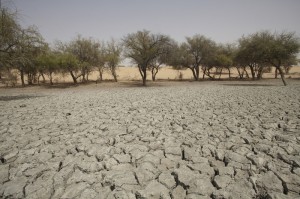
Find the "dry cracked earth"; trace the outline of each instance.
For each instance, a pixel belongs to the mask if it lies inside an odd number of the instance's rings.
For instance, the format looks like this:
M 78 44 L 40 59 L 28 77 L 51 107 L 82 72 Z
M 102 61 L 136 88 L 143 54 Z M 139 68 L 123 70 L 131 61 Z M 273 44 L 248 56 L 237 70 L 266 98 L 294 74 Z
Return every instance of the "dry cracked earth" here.
M 128 87 L 106 88 L 96 86 L 85 86 L 79 88 L 30 90 L 2 89 L 0 95 L 0 198 L 115 198 L 134 199 L 149 198 L 166 199 L 197 198 L 230 199 L 241 198 L 245 199 L 260 198 L 300 198 L 300 81 L 291 81 L 288 87 L 281 86 L 281 81 L 260 83 L 244 82 L 230 83 L 223 82 L 175 83 L 144 88 L 140 87 Z

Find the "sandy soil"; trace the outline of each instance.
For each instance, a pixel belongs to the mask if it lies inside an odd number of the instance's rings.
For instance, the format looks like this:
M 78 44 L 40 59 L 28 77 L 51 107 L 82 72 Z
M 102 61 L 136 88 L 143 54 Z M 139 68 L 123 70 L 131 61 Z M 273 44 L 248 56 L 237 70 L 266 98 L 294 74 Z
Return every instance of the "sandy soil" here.
M 157 75 L 156 80 L 178 80 L 181 72 L 183 80 L 193 80 L 193 76 L 190 69 L 179 70 L 175 70 L 170 67 L 161 67 Z M 117 69 L 118 79 L 120 81 L 132 81 L 141 80 L 141 77 L 137 68 L 135 67 L 120 67 Z M 53 80 L 54 83 L 72 83 L 72 80 L 69 74 L 62 75 L 58 74 L 59 75 L 54 75 Z M 290 73 L 286 75 L 286 78 L 300 78 L 300 66 L 296 66 L 291 69 Z M 99 74 L 96 70 L 89 75 L 89 80 L 95 81 L 99 78 Z M 105 71 L 103 76 L 104 80 L 112 81 L 113 78 L 109 71 Z M 274 70 L 270 73 L 265 73 L 262 78 L 274 78 Z M 238 76 L 237 70 L 233 68 L 231 71 L 232 73 L 231 78 L 237 78 Z M 221 79 L 228 79 L 228 75 L 227 71 L 223 71 Z M 5 87 L 6 85 L 4 81 L 0 81 L 0 87 Z M 149 70 L 147 77 L 148 80 L 151 80 L 151 74 Z M 47 76 L 45 76 L 48 84 L 49 82 Z M 18 85 L 20 85 L 20 79 L 18 79 Z M 202 78 L 202 73 L 200 73 L 200 77 Z M 27 81 L 26 78 L 25 76 L 25 81 Z M 250 76 L 250 70 L 249 73 Z
M 126 199 L 155 198 L 173 199 L 186 198 L 242 198 L 246 199 L 259 198 L 300 198 L 300 81 L 290 79 L 287 87 L 282 86 L 281 80 L 248 81 L 164 82 L 150 83 L 148 87 L 142 87 L 134 82 L 106 83 L 64 87 L 31 87 L 0 90 L 0 198 L 122 198 Z
M 183 79 L 189 80 L 193 80 L 193 76 L 191 70 L 189 69 L 179 70 L 175 70 L 170 67 L 162 67 L 159 71 L 156 78 L 159 80 L 178 80 L 179 78 L 179 74 L 182 73 L 183 77 Z M 121 67 L 117 69 L 118 79 L 121 81 L 141 80 L 141 77 L 137 68 L 138 67 Z M 287 76 L 287 78 L 300 78 L 300 66 L 296 66 L 298 67 L 293 67 L 290 72 Z M 54 78 L 56 82 L 71 82 L 72 80 L 69 76 L 69 75 L 64 76 L 66 77 L 57 76 Z M 99 73 L 96 71 L 89 76 L 90 80 L 95 80 L 99 78 Z M 112 80 L 113 78 L 109 72 L 110 71 L 105 71 L 104 77 L 103 78 L 107 80 Z M 270 73 L 265 73 L 262 78 L 274 78 L 274 70 Z M 232 69 L 232 77 L 238 77 L 238 73 L 237 73 L 236 69 Z M 228 74 L 225 70 L 225 72 L 223 72 L 222 78 L 228 78 Z M 151 74 L 149 70 L 147 77 L 148 80 L 151 80 Z M 202 77 L 203 73 L 200 73 L 200 77 Z M 250 76 L 250 72 L 249 70 L 249 74 Z

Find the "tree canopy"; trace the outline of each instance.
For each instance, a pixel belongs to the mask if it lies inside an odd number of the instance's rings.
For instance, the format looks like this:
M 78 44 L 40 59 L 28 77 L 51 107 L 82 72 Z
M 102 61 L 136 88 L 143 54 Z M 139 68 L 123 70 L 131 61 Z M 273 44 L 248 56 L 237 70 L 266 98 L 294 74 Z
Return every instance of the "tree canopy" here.
M 295 59 L 295 57 L 299 51 L 300 47 L 299 41 L 295 34 L 295 33 L 286 32 L 278 33 L 271 33 L 268 31 L 263 31 L 252 34 L 247 37 L 242 37 L 239 41 L 239 49 L 237 55 L 237 59 L 239 63 L 249 66 L 252 74 L 252 78 L 255 79 L 255 70 L 262 71 L 264 67 L 270 65 L 275 67 L 280 73 L 282 80 L 285 86 L 287 84 L 284 77 L 284 74 L 281 67 L 283 63 L 287 63 Z
M 147 70 L 150 66 L 150 65 L 155 59 L 164 54 L 167 53 L 165 46 L 170 44 L 171 41 L 169 37 L 165 35 L 159 34 L 153 34 L 149 31 L 145 30 L 141 31 L 134 33 L 129 34 L 123 39 L 123 43 L 125 48 L 125 56 L 131 59 L 137 65 L 143 81 L 143 85 L 146 85 L 147 71 Z
M 272 33 L 268 31 L 260 31 L 246 36 L 242 36 L 238 41 L 238 45 L 230 44 L 218 44 L 211 39 L 203 35 L 197 34 L 191 37 L 187 37 L 184 42 L 178 43 L 166 35 L 152 33 L 147 30 L 138 31 L 124 36 L 121 42 L 114 40 L 107 42 L 84 37 L 79 35 L 69 42 L 61 42 L 51 48 L 49 44 L 45 42 L 42 36 L 35 26 L 22 27 L 17 20 L 17 14 L 6 8 L 0 8 L 0 79 L 2 70 L 9 73 L 13 70 L 18 71 L 23 87 L 25 84 L 25 76 L 27 75 L 28 84 L 32 84 L 42 76 L 45 82 L 44 74 L 48 76 L 51 84 L 53 84 L 52 78 L 52 74 L 59 73 L 69 73 L 75 83 L 77 83 L 79 77 L 82 82 L 89 81 L 89 75 L 93 70 L 98 70 L 99 74 L 99 79 L 102 80 L 103 73 L 105 70 L 109 71 L 117 82 L 117 68 L 123 57 L 128 58 L 137 66 L 143 81 L 143 85 L 146 85 L 147 72 L 151 71 L 153 82 L 155 79 L 160 67 L 165 64 L 171 65 L 175 68 L 185 68 L 190 69 L 195 81 L 199 80 L 200 69 L 202 70 L 203 78 L 208 77 L 214 79 L 216 74 L 220 74 L 219 78 L 221 77 L 223 69 L 227 70 L 231 79 L 231 68 L 236 67 L 240 78 L 244 78 L 244 74 L 249 78 L 247 69 L 250 69 L 251 75 L 253 80 L 262 78 L 265 69 L 274 67 L 280 75 L 285 86 L 287 83 L 284 76 L 289 70 L 292 65 L 297 63 L 297 58 L 300 48 L 299 38 L 297 38 L 295 33 L 291 32 Z M 212 72 L 214 68 L 216 72 L 212 76 Z

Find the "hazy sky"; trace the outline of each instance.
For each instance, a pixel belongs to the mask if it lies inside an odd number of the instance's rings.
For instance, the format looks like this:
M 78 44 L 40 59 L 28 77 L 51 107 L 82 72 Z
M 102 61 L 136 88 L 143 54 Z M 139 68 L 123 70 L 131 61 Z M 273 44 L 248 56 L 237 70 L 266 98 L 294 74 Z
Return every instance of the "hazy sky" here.
M 25 26 L 32 25 L 36 25 L 46 40 L 51 43 L 55 40 L 69 41 L 79 34 L 88 37 L 92 37 L 99 40 L 108 40 L 112 38 L 119 39 L 128 34 L 140 30 L 147 29 L 154 33 L 161 33 L 166 34 L 178 41 L 184 41 L 186 36 L 192 36 L 196 34 L 202 34 L 207 36 L 217 42 L 234 42 L 244 34 L 247 35 L 254 32 L 262 30 L 279 31 L 295 31 L 298 36 L 300 35 L 300 0 L 2 0 L 2 4 L 7 5 L 18 10 L 21 17 L 21 24 Z

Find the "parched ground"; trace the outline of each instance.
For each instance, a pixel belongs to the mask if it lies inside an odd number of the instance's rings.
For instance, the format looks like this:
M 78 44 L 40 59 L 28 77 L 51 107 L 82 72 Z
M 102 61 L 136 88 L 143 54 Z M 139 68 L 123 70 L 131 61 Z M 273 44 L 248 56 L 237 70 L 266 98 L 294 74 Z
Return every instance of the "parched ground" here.
M 285 88 L 279 80 L 254 82 L 159 82 L 146 88 L 128 84 L 99 84 L 62 89 L 57 88 L 53 89 L 32 87 L 23 89 L 0 89 L 0 198 L 158 198 L 169 199 L 190 198 L 245 198 L 300 198 L 300 80 L 289 80 L 290 85 Z

